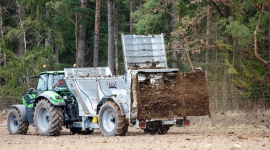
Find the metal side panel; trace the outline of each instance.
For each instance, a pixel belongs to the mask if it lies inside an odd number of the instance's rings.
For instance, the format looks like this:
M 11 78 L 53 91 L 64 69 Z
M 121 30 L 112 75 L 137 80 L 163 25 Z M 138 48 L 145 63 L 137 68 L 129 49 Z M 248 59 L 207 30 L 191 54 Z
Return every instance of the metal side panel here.
M 124 57 L 125 65 L 125 69 L 126 71 L 130 69 L 132 70 L 141 69 L 151 68 L 154 69 L 167 68 L 167 64 L 165 48 L 164 38 L 163 34 L 151 35 L 126 35 L 122 34 L 122 41 Z
M 24 105 L 18 104 L 16 105 L 11 105 L 12 107 L 16 107 L 20 112 L 22 120 L 23 121 L 28 121 L 26 113 L 26 106 Z
M 77 99 L 79 103 L 79 115 L 82 116 L 92 116 L 96 115 L 96 108 L 98 100 L 97 98 L 96 85 L 97 83 L 95 79 L 90 79 L 86 80 L 80 79 L 82 80 L 68 79 L 66 81 L 70 91 L 72 92 Z

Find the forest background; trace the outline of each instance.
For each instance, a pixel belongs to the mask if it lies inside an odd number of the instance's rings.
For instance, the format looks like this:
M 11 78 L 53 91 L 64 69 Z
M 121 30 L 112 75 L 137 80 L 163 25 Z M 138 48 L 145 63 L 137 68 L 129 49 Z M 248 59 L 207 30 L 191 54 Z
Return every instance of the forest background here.
M 21 78 L 36 75 L 43 70 L 42 66 L 46 64 L 48 70 L 62 70 L 66 67 L 73 67 L 73 63 L 78 67 L 88 67 L 109 66 L 115 75 L 124 74 L 123 54 L 121 42 L 121 34 L 140 34 L 144 35 L 164 33 L 166 44 L 166 51 L 169 67 L 178 68 L 182 72 L 190 72 L 200 65 L 206 73 L 210 98 L 211 110 L 218 111 L 243 110 L 270 110 L 270 90 L 269 86 L 270 72 L 270 0 L 264 0 L 135 0 L 0 0 L 0 106 L 4 107 L 14 103 L 20 103 L 22 95 L 32 86 L 29 80 L 24 83 Z

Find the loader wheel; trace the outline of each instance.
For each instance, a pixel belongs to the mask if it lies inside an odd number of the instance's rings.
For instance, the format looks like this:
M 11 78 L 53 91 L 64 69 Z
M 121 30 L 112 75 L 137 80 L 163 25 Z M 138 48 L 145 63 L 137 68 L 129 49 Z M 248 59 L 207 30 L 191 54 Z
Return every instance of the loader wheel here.
M 128 123 L 124 115 L 122 117 L 120 109 L 116 103 L 109 101 L 103 104 L 99 112 L 99 126 L 101 131 L 104 136 L 123 136 L 127 133 L 128 129 Z
M 29 123 L 26 121 L 22 121 L 21 115 L 18 109 L 16 108 L 11 108 L 13 109 L 9 110 L 8 115 L 8 120 L 7 125 L 8 123 L 8 128 L 9 134 L 26 134 L 28 130 Z
M 56 136 L 60 134 L 62 129 L 63 121 L 63 112 L 61 108 L 61 107 L 54 106 L 54 105 L 50 103 L 47 99 L 42 99 L 37 103 L 34 114 L 34 121 L 36 129 L 39 135 L 45 135 Z

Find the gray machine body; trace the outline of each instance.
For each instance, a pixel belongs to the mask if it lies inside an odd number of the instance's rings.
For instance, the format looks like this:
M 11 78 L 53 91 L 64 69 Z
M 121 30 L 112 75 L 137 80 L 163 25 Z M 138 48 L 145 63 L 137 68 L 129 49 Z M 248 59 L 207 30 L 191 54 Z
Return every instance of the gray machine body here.
M 118 104 L 121 111 L 122 115 L 129 119 L 136 118 L 137 112 L 131 111 L 132 107 L 136 109 L 136 97 L 135 102 L 131 107 L 131 97 L 132 93 L 137 92 L 131 90 L 132 78 L 141 72 L 177 72 L 179 69 L 169 69 L 167 66 L 165 47 L 163 34 L 153 35 L 126 35 L 122 34 L 122 41 L 124 56 L 125 71 L 125 75 L 117 76 L 112 74 L 109 67 L 85 68 L 65 68 L 65 79 L 69 89 L 78 101 L 79 109 L 79 115 L 83 117 L 86 123 L 88 117 L 98 117 L 98 107 L 103 101 L 111 100 Z M 171 120 L 166 120 L 163 122 L 171 122 L 171 124 L 175 124 L 175 121 Z M 139 81 L 144 79 L 144 77 L 137 76 Z M 157 76 L 153 78 L 153 80 L 161 78 Z M 82 127 L 88 127 L 93 125 L 87 125 Z M 75 126 L 81 123 L 75 123 L 74 126 Z

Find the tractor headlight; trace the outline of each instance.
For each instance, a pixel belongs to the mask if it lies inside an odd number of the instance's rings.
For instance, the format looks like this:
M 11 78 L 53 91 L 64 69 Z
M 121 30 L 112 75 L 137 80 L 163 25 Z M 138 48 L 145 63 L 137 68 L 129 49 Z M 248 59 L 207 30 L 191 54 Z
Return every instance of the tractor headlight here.
M 59 96 L 55 96 L 56 99 L 59 100 L 62 98 Z

